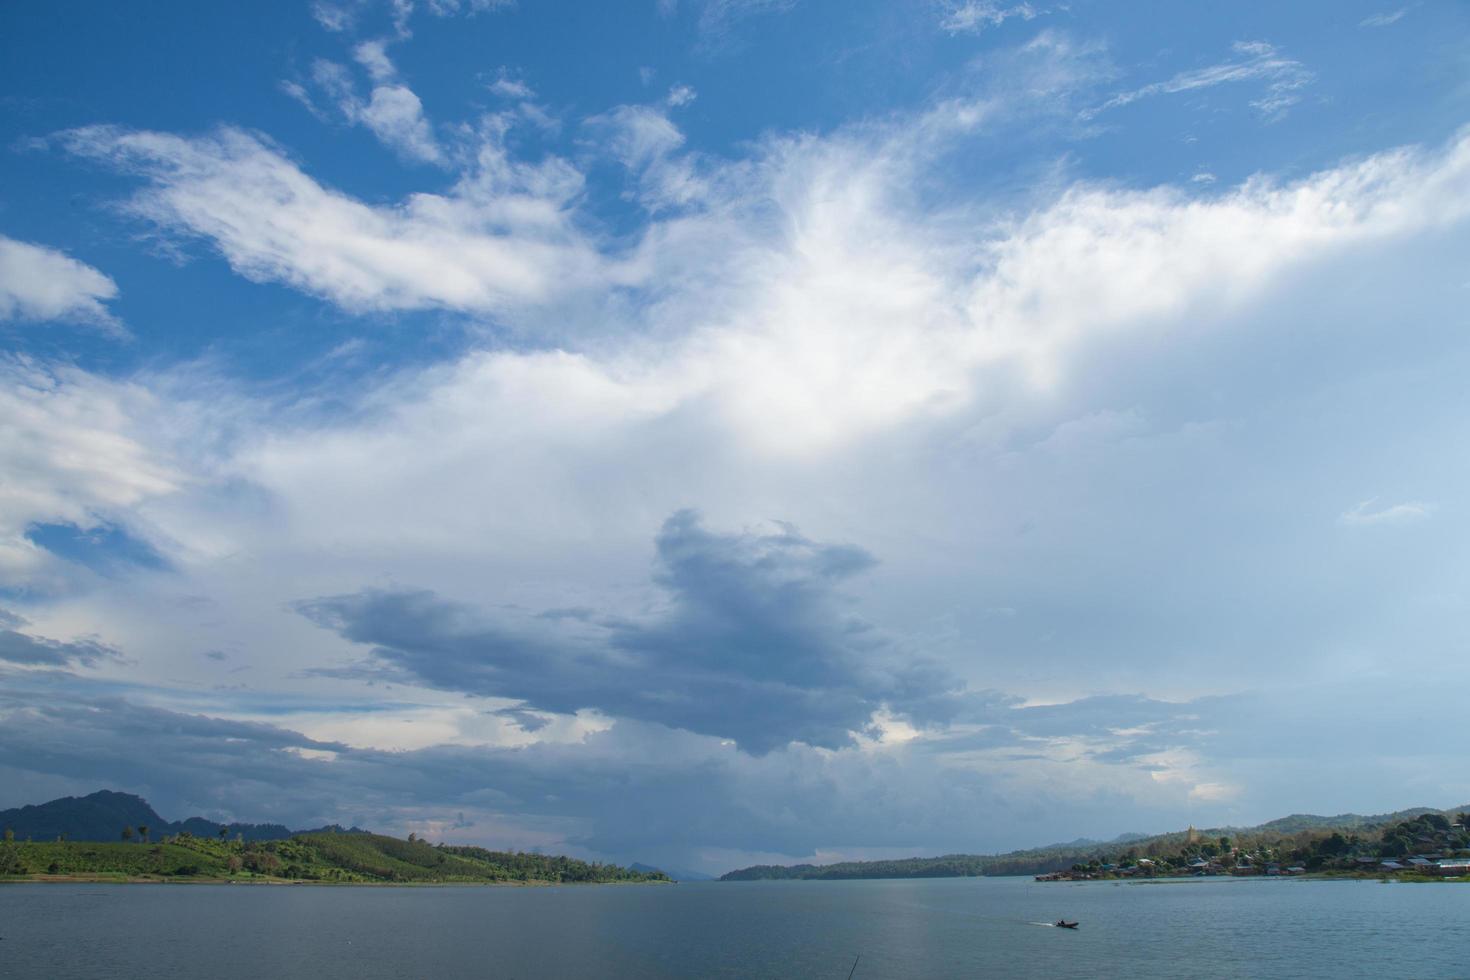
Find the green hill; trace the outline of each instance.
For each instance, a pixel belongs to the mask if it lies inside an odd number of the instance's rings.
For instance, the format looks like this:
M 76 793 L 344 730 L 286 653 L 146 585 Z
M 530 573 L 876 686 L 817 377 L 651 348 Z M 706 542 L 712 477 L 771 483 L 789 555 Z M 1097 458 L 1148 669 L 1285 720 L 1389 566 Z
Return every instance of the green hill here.
M 458 847 L 366 833 L 327 832 L 302 834 L 283 840 L 249 842 L 197 836 L 184 832 L 154 843 L 64 841 L 30 842 L 8 840 L 0 844 L 0 876 L 49 875 L 127 879 L 223 879 L 249 881 L 313 881 L 343 883 L 587 883 L 668 881 L 662 873 L 646 873 L 559 856 L 491 851 L 475 847 Z
M 1241 852 L 1272 860 L 1299 862 L 1315 870 L 1349 870 L 1360 856 L 1399 856 L 1420 851 L 1457 852 L 1470 849 L 1470 828 L 1460 822 L 1470 805 L 1443 811 L 1419 807 L 1376 816 L 1347 814 L 1331 817 L 1297 814 L 1247 828 L 1226 827 L 1146 836 L 1126 833 L 1110 842 L 1080 841 L 991 855 L 955 854 L 937 857 L 839 863 L 828 865 L 755 866 L 726 873 L 720 881 L 779 879 L 827 880 L 838 879 L 1033 875 L 1067 870 L 1077 866 L 1120 864 L 1146 858 L 1168 862 Z

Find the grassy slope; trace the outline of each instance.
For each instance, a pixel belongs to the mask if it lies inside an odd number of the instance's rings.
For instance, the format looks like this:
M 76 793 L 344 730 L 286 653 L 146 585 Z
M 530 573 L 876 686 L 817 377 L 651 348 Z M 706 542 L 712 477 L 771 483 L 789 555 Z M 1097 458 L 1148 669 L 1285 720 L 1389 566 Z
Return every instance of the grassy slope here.
M 337 882 L 472 883 L 646 882 L 668 880 L 662 875 L 639 874 L 616 866 L 593 864 L 563 857 L 492 852 L 476 848 L 452 848 L 372 834 L 323 834 L 299 835 L 288 840 L 252 844 L 184 836 L 163 843 L 21 842 L 0 845 L 0 868 L 29 875 L 44 875 L 182 878 L 229 878 L 239 880 L 304 880 Z

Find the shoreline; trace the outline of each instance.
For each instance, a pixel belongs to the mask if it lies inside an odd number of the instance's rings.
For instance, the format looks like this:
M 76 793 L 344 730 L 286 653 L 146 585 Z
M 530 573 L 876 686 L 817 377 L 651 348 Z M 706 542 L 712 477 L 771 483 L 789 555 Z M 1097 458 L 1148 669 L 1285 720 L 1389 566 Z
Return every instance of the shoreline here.
M 1307 873 L 1287 876 L 1241 875 L 1182 876 L 1161 876 L 1149 878 L 1122 878 L 1064 879 L 1036 883 L 1043 884 L 1062 883 L 1080 885 L 1113 884 L 1141 885 L 1186 884 L 1215 881 L 1240 881 L 1284 882 L 1301 881 L 1371 881 L 1389 884 L 1398 883 L 1421 884 L 1425 883 L 1470 884 L 1470 876 L 1448 877 L 1421 875 L 1398 875 L 1355 873 Z
M 409 881 L 399 882 L 377 881 L 333 881 L 263 877 L 239 878 L 200 876 L 135 876 L 98 873 L 70 875 L 35 874 L 0 877 L 0 885 L 99 884 L 129 885 L 133 884 L 258 886 L 269 887 L 298 886 L 358 888 L 429 888 L 452 887 L 475 888 L 504 888 L 579 887 L 666 885 L 678 884 L 674 881 L 567 882 L 543 880 L 513 881 Z

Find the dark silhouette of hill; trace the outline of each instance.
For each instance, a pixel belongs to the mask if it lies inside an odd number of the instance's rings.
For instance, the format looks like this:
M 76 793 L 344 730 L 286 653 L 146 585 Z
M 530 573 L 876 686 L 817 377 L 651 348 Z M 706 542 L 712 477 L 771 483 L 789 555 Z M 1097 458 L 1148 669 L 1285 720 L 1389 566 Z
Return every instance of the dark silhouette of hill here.
M 125 827 L 134 830 L 146 826 L 152 839 L 187 832 L 198 837 L 217 837 L 222 826 L 230 839 L 241 838 L 246 841 L 284 840 L 298 833 L 342 832 L 362 833 L 358 828 L 345 829 L 334 826 L 294 832 L 284 825 L 271 823 L 258 824 L 233 822 L 225 824 L 195 816 L 178 822 L 168 822 L 138 795 L 108 790 L 103 790 L 81 797 L 65 797 L 41 804 L 0 811 L 0 830 L 11 830 L 18 840 L 52 841 L 59 837 L 79 841 L 116 841 Z

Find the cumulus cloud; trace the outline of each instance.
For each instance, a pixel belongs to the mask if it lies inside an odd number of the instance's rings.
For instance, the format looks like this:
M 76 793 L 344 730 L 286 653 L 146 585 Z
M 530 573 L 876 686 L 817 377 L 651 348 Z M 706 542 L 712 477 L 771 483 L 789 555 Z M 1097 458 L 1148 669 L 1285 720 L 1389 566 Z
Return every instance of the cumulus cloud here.
M 639 183 L 638 199 L 653 213 L 698 203 L 708 192 L 707 182 L 700 177 L 693 157 L 677 154 L 685 141 L 684 135 L 662 109 L 646 106 L 623 105 L 587 120 L 586 125 L 599 139 L 602 148 L 636 176 Z M 692 94 L 677 102 L 672 92 L 667 103 L 672 107 L 692 101 Z
M 851 744 L 855 733 L 869 728 L 875 711 L 888 710 L 926 723 L 954 712 L 958 683 L 935 666 L 904 657 L 869 625 L 843 612 L 835 588 L 873 561 L 858 548 L 815 543 L 786 526 L 767 533 L 723 535 L 706 530 L 691 511 L 669 517 L 657 538 L 658 583 L 667 593 L 667 608 L 647 621 L 563 614 L 510 624 L 489 622 L 472 610 L 429 593 L 372 590 L 305 601 L 296 608 L 313 621 L 373 650 L 368 670 L 390 668 L 431 687 L 524 701 L 528 708 L 566 714 L 587 708 L 733 740 L 760 754 L 795 740 L 830 748 Z M 564 629 L 566 619 L 581 629 Z
M 628 860 L 651 855 L 719 872 L 761 856 L 776 859 L 852 853 L 996 851 L 1077 837 L 1174 830 L 1200 819 L 1201 803 L 1230 822 L 1262 820 L 1292 810 L 1362 806 L 1351 778 L 1415 772 L 1443 793 L 1443 766 L 1452 765 L 1453 746 L 1423 755 L 1436 741 L 1423 717 L 1390 730 L 1365 728 L 1355 720 L 1386 695 L 1382 683 L 1331 686 L 1317 695 L 1279 694 L 1164 702 L 1141 697 L 1049 705 L 1044 722 L 1030 709 L 999 703 L 989 709 L 989 727 L 866 750 L 825 751 L 798 743 L 755 757 L 714 739 L 626 721 L 571 743 L 539 743 L 516 747 L 446 745 L 388 752 L 310 736 L 277 724 L 189 713 L 87 690 L 85 685 L 43 689 L 44 674 L 0 690 L 0 739 L 9 751 L 0 764 L 0 806 L 26 802 L 32 782 L 62 779 L 76 792 L 107 786 L 145 794 L 166 816 L 198 811 L 228 819 L 277 820 L 297 827 L 338 821 L 390 832 L 434 827 L 435 837 L 509 847 L 537 845 Z M 1282 743 L 1278 721 L 1284 711 L 1294 719 L 1290 742 Z
M 721 164 L 681 152 L 683 136 L 659 109 L 625 105 L 588 123 L 606 150 L 629 168 L 645 206 L 669 215 L 651 223 L 632 248 L 610 247 L 581 229 L 576 210 L 584 175 L 563 159 L 513 162 L 496 132 L 486 132 L 471 170 L 446 194 L 416 194 L 396 206 L 368 205 L 316 182 L 275 146 L 235 129 L 196 139 L 107 128 L 76 130 L 63 137 L 68 148 L 151 180 L 130 207 L 161 226 L 211 239 L 239 273 L 254 279 L 282 281 L 356 311 L 441 308 L 496 315 L 550 333 L 543 345 L 576 343 L 570 323 L 625 337 L 623 349 L 557 362 L 574 374 L 593 369 L 610 384 L 643 392 L 629 403 L 701 398 L 749 437 L 798 449 L 840 441 L 918 414 L 950 411 L 971 397 L 973 372 L 1006 364 L 1022 366 L 1034 382 L 1052 383 L 1069 348 L 1113 329 L 1247 301 L 1284 271 L 1347 246 L 1459 220 L 1470 163 L 1470 141 L 1458 138 L 1441 150 L 1385 152 L 1286 183 L 1259 177 L 1204 202 L 1170 186 L 1136 190 L 1077 182 L 1053 200 L 1002 221 L 951 201 L 935 207 L 912 193 L 969 124 L 970 106 L 945 103 L 916 121 L 768 141 L 754 160 Z M 649 335 L 673 341 L 625 359 Z
M 1264 83 L 1264 94 L 1249 103 L 1266 121 L 1281 119 L 1291 107 L 1301 100 L 1301 92 L 1315 80 L 1315 73 L 1301 63 L 1284 55 L 1272 44 L 1262 41 L 1241 41 L 1232 46 L 1237 59 L 1179 73 L 1166 80 L 1117 94 L 1099 106 L 1083 111 L 1082 116 L 1089 119 L 1107 111 L 1153 96 L 1196 91 L 1228 83 L 1254 81 Z
M 387 40 L 363 41 L 353 49 L 354 60 L 368 75 L 372 85 L 365 100 L 347 68 L 334 62 L 319 59 L 313 66 L 312 77 L 315 85 L 333 101 L 344 118 L 368 129 L 384 144 L 408 161 L 437 164 L 445 162 L 445 154 L 438 144 L 419 98 L 401 79 L 387 52 Z M 282 85 L 286 92 L 316 114 L 316 106 L 299 83 L 287 82 Z
M 441 807 L 610 849 L 674 839 L 689 847 L 974 846 L 953 814 L 1000 814 L 1036 844 L 1035 814 L 1064 813 L 1067 837 L 1085 810 L 1183 815 L 1188 799 L 1224 808 L 1215 786 L 1287 786 L 1336 750 L 1257 771 L 1269 748 L 1195 693 L 1225 684 L 1209 663 L 1308 677 L 1322 663 L 1378 668 L 1357 592 L 1311 587 L 1296 565 L 1335 546 L 1336 573 L 1373 543 L 1269 503 L 1311 498 L 1316 513 L 1337 513 L 1341 486 L 1372 485 L 1364 469 L 1416 465 L 1415 486 L 1455 485 L 1454 460 L 1430 450 L 1367 458 L 1372 418 L 1307 428 L 1309 399 L 1350 413 L 1392 400 L 1324 390 L 1294 364 L 1372 346 L 1375 359 L 1402 353 L 1383 340 L 1410 283 L 1431 281 L 1418 257 L 1450 264 L 1470 196 L 1470 143 L 1384 152 L 1300 176 L 1197 191 L 1061 180 L 998 205 L 935 191 L 945 161 L 993 117 L 974 99 L 825 133 L 766 137 L 739 160 L 693 154 L 659 106 L 606 114 L 587 154 L 628 163 L 631 196 L 655 163 L 688 159 L 702 192 L 616 242 L 586 230 L 581 161 L 513 159 L 497 120 L 472 133 L 476 160 L 451 190 L 372 205 L 326 186 L 264 137 L 232 130 L 190 138 L 114 129 L 74 131 L 65 145 L 148 182 L 131 208 L 168 231 L 208 240 L 245 276 L 290 285 L 351 310 L 448 309 L 524 327 L 516 340 L 326 393 L 333 412 L 278 408 L 222 382 L 211 402 L 251 405 L 212 432 L 209 480 L 167 451 L 184 411 L 154 378 L 116 385 L 76 372 L 68 384 L 36 385 L 8 445 L 30 446 L 38 519 L 83 522 L 102 511 L 188 553 L 177 574 L 219 602 L 166 660 L 163 586 L 139 581 L 55 612 L 56 621 L 106 618 L 109 641 L 181 671 L 218 668 L 197 651 L 225 646 L 254 682 L 340 693 L 359 681 L 393 685 L 425 713 L 482 706 L 498 727 L 495 746 L 446 745 L 387 754 L 370 727 L 220 738 L 219 763 L 320 790 L 303 808 L 340 793 L 397 820 Z M 228 802 L 218 776 L 163 752 L 174 717 L 51 702 L 54 717 L 12 710 L 3 742 L 38 750 L 46 730 L 85 713 L 64 765 L 90 779 L 86 753 L 119 725 L 146 728 L 159 757 L 106 760 L 140 786 L 174 781 Z M 91 398 L 117 411 L 85 428 L 122 458 L 93 472 L 51 440 Z M 779 513 L 806 528 L 720 534 L 691 519 L 659 531 L 655 583 L 646 587 L 646 539 L 672 509 L 693 500 L 722 528 Z M 999 685 L 1072 705 L 1087 690 L 1178 688 L 1178 701 L 1124 698 L 1055 710 L 953 691 Z M 1425 387 L 1440 399 L 1421 418 L 1460 419 L 1463 373 L 1450 357 Z M 1232 702 L 1264 734 L 1295 725 L 1299 704 Z M 1443 670 L 1417 626 L 1439 613 L 1388 623 L 1421 668 Z M 581 706 L 598 714 L 572 741 L 544 739 Z M 880 567 L 854 552 L 832 566 L 828 541 L 858 541 L 885 557 Z M 1392 279 L 1380 310 L 1341 288 Z M 1457 567 L 1458 555 L 1428 555 L 1415 587 Z M 917 669 L 913 651 L 943 650 L 944 667 Z M 1258 817 L 1285 805 L 1252 787 Z M 1452 595 L 1418 600 L 1454 616 Z M 1350 450 L 1329 435 L 1352 428 Z
M 114 281 L 96 269 L 49 247 L 20 241 L 0 235 L 0 320 L 14 319 L 40 321 L 49 320 L 70 320 L 95 325 L 117 334 L 126 334 L 125 329 L 104 304 L 117 296 L 118 290 Z
M 110 515 L 122 515 L 148 498 L 176 490 L 185 478 L 165 450 L 143 434 L 160 400 L 143 385 L 108 381 L 74 368 L 42 366 L 27 360 L 0 361 L 0 469 L 6 476 L 0 483 L 0 586 L 34 586 L 49 579 L 52 564 L 47 553 L 27 537 L 27 529 L 36 524 L 62 523 L 84 528 L 98 527 Z

